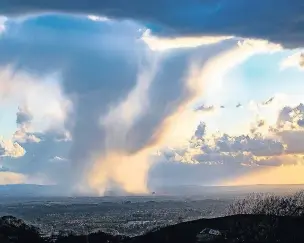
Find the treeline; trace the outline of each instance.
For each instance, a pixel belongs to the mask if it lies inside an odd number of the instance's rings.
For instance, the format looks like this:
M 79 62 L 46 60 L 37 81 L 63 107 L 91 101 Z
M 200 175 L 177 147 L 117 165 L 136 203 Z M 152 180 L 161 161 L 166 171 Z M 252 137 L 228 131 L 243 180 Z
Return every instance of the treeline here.
M 236 200 L 232 204 L 228 206 L 227 215 L 249 214 L 256 215 L 264 215 L 287 216 L 304 216 L 304 191 L 300 191 L 290 195 L 282 196 L 277 195 L 268 193 L 253 193 L 242 199 Z

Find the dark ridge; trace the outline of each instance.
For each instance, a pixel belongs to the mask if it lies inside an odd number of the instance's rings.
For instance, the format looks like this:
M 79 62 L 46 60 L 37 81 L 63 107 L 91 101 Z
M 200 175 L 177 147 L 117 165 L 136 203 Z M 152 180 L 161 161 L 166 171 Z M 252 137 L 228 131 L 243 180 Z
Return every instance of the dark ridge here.
M 134 237 L 132 238 L 112 235 L 101 232 L 89 234 L 88 236 L 82 235 L 62 235 L 44 238 L 39 235 L 38 229 L 27 225 L 21 220 L 14 217 L 8 216 L 0 218 L 0 242 L 3 243 L 96 243 L 187 243 L 210 242 L 220 243 L 223 242 L 233 243 L 242 242 L 261 242 L 265 243 L 280 242 L 304 242 L 304 217 L 279 216 L 253 215 L 235 215 L 225 217 L 210 219 L 202 219 L 183 223 L 158 229 L 141 236 Z

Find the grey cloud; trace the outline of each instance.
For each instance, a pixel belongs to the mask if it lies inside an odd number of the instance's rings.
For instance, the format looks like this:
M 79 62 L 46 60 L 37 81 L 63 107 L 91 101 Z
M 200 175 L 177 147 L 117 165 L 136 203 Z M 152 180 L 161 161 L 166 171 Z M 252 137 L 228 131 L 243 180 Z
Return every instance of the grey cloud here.
M 210 112 L 215 110 L 215 107 L 213 106 L 208 106 L 203 105 L 199 106 L 199 107 L 195 109 L 195 111 Z
M 204 138 L 206 128 L 206 124 L 202 122 L 201 122 L 197 128 L 194 135 L 197 139 L 202 139 L 203 136 Z
M 158 0 L 146 2 L 139 0 L 133 0 L 126 3 L 120 0 L 105 1 L 91 0 L 78 0 L 77 2 L 70 0 L 65 1 L 57 0 L 50 0 L 41 2 L 40 0 L 4 0 L 0 2 L 0 13 L 4 15 L 19 14 L 26 14 L 48 12 L 58 12 L 77 13 L 98 15 L 121 19 L 133 19 L 145 24 L 153 30 L 156 34 L 169 36 L 202 35 L 231 35 L 254 38 L 260 38 L 282 43 L 290 47 L 296 47 L 303 46 L 304 41 L 303 20 L 303 16 L 304 8 L 302 0 L 294 0 L 292 4 L 287 0 L 248 1 L 236 0 L 214 0 L 196 1 L 178 0 L 174 1 L 168 0 Z
M 238 136 L 240 137 L 230 137 L 227 135 L 220 138 L 217 142 L 217 144 L 219 151 L 224 152 L 248 152 L 256 156 L 270 156 L 279 155 L 283 153 L 284 151 L 284 147 L 282 143 L 273 140 L 260 137 Z
M 240 166 L 246 165 L 249 166 L 258 165 L 258 157 L 273 157 L 283 155 L 285 151 L 284 146 L 281 142 L 257 136 L 253 137 L 242 135 L 244 136 L 229 136 L 228 134 L 224 134 L 220 137 L 206 138 L 205 133 L 206 126 L 204 123 L 200 123 L 195 134 L 196 134 L 190 142 L 188 149 L 181 154 L 172 149 L 164 153 L 166 160 L 189 163 L 201 163 L 213 166 L 217 165 L 219 166 L 227 164 L 232 165 L 236 164 Z M 197 139 L 201 139 L 200 140 L 198 144 Z
M 301 102 L 298 106 L 294 107 L 284 107 L 280 112 L 277 120 L 276 129 L 280 130 L 286 123 L 290 124 L 292 128 L 295 128 L 296 124 L 297 125 L 300 127 L 302 127 L 303 120 L 304 114 L 304 106 Z
M 296 165 L 297 160 L 287 160 L 287 159 L 283 157 L 283 159 L 278 157 L 268 157 L 270 158 L 263 159 L 255 162 L 257 165 L 262 166 L 273 166 L 275 167 L 283 165 Z
M 57 156 L 63 158 L 67 157 L 71 147 L 71 141 L 59 141 L 56 139 L 58 135 L 53 132 L 48 132 L 43 134 L 36 134 L 34 135 L 40 138 L 40 142 L 24 141 L 20 143 L 27 152 L 26 154 L 13 160 L 8 157 L 3 160 L 4 165 L 11 171 L 28 175 L 33 176 L 40 174 L 44 175 L 44 177 L 50 181 L 59 183 L 59 184 L 64 182 L 66 177 L 70 174 L 71 165 L 67 163 L 52 163 L 51 160 Z
M 251 164 L 252 159 L 252 155 L 246 155 L 242 153 L 228 153 L 216 152 L 212 152 L 210 153 L 206 153 L 193 156 L 194 160 L 198 161 L 199 163 L 203 163 L 213 165 L 215 165 L 220 164 L 218 165 L 225 164 L 230 165 L 237 164 L 241 165 L 242 164 Z
M 236 108 L 241 108 L 242 106 L 242 104 L 238 103 L 236 106 Z
M 301 119 L 297 121 L 297 123 L 300 127 L 304 127 L 304 119 Z
M 251 167 L 241 166 L 236 163 L 228 163 L 217 166 L 213 166 L 208 164 L 201 163 L 195 164 L 188 164 L 180 162 L 174 162 L 162 161 L 154 165 L 150 171 L 149 178 L 149 187 L 161 186 L 166 185 L 166 186 L 189 185 L 214 185 L 219 183 L 223 183 L 223 181 L 231 179 L 259 169 L 259 167 Z
M 260 127 L 264 126 L 265 124 L 265 120 L 260 120 L 257 122 L 257 126 Z
M 272 97 L 266 101 L 261 104 L 265 105 L 268 105 L 272 103 L 274 101 L 275 97 Z
M 26 108 L 18 107 L 17 117 L 16 121 L 17 125 L 21 125 L 21 126 L 30 122 L 33 118 L 33 117 L 29 110 L 25 107 Z
M 278 134 L 281 138 L 284 144 L 285 143 L 287 146 L 286 153 L 290 154 L 303 153 L 304 153 L 304 131 L 299 131 L 285 130 L 287 131 L 282 131 L 278 133 Z
M 253 126 L 250 130 L 250 131 L 253 135 L 260 136 L 261 136 L 258 132 L 257 134 L 258 129 L 264 126 L 265 126 L 266 123 L 265 120 L 261 119 L 257 121 L 255 125 L 254 123 Z
M 292 120 L 290 113 L 294 110 L 290 107 L 285 107 L 280 111 L 277 121 L 277 126 L 279 126 L 283 123 L 287 122 L 291 122 Z

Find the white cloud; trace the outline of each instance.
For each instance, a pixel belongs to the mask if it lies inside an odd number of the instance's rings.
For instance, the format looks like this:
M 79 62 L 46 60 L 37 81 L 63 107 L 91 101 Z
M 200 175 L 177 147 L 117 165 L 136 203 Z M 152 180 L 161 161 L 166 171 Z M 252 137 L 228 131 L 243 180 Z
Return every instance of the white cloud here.
M 298 52 L 289 56 L 284 60 L 281 62 L 280 67 L 283 70 L 289 68 L 297 68 L 301 70 L 303 70 L 304 68 L 304 53 L 302 52 Z
M 4 16 L 0 16 L 0 35 L 6 30 L 6 26 L 5 25 L 8 19 L 6 19 L 8 18 Z
M 11 140 L 0 140 L 0 157 L 9 157 L 16 158 L 24 156 L 26 152 L 25 149 L 16 142 L 12 142 Z
M 89 15 L 87 16 L 88 18 L 89 19 L 93 21 L 98 21 L 103 22 L 111 20 L 110 19 L 104 16 Z
M 151 35 L 151 34 L 150 30 L 145 30 L 141 38 L 150 48 L 151 50 L 158 51 L 163 51 L 171 49 L 182 48 L 192 48 L 197 47 L 203 45 L 208 45 L 217 43 L 222 41 L 225 40 L 233 38 L 234 37 L 226 36 L 211 36 L 191 37 L 187 37 L 167 38 L 163 38 Z
M 59 156 L 56 156 L 52 158 L 48 161 L 53 162 L 68 162 L 69 160 L 65 158 L 63 158 Z
M 67 113 L 71 108 L 71 101 L 65 97 L 61 88 L 58 75 L 50 76 L 43 78 L 39 78 L 31 75 L 25 72 L 14 73 L 12 69 L 8 68 L 4 69 L 0 70 L 0 99 L 7 104 L 12 103 L 19 103 L 21 107 L 25 107 L 31 114 L 32 118 L 31 125 L 28 129 L 34 131 L 44 131 L 50 129 L 63 129 Z

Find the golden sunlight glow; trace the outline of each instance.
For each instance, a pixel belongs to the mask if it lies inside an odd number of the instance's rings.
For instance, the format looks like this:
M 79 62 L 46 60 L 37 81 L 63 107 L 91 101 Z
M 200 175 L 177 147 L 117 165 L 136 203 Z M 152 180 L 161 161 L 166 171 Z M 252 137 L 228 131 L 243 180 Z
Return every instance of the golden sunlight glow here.
M 304 164 L 298 164 L 296 165 L 283 165 L 275 167 L 272 166 L 266 167 L 258 171 L 248 174 L 227 182 L 223 185 L 246 185 L 269 184 L 304 184 Z
M 108 186 L 108 182 L 112 181 L 118 184 L 124 190 L 129 193 L 143 194 L 148 192 L 147 185 L 147 177 L 150 164 L 147 160 L 148 155 L 152 151 L 142 151 L 136 154 L 129 155 L 117 152 L 111 153 L 104 157 L 98 159 L 98 161 L 94 164 L 93 168 L 89 174 L 88 181 L 89 186 L 96 191 L 98 195 L 103 195 Z

